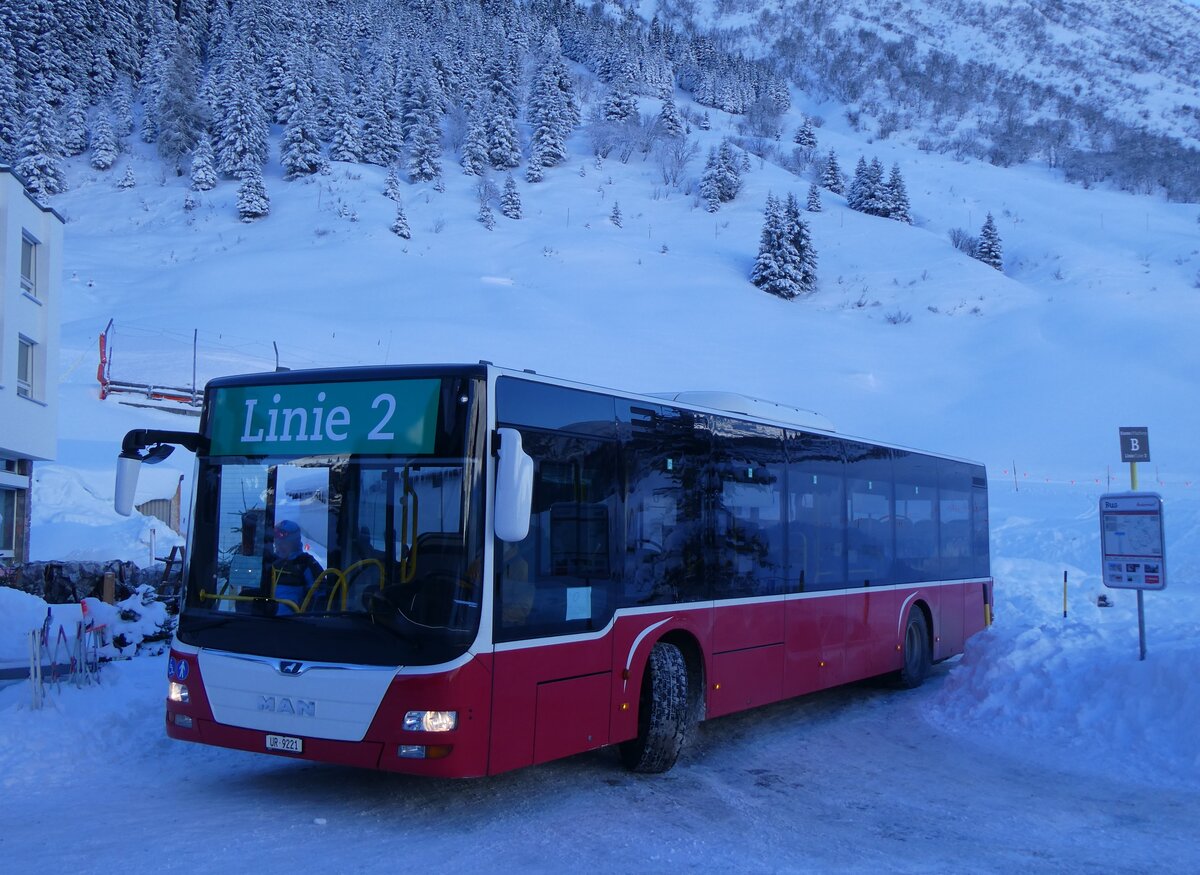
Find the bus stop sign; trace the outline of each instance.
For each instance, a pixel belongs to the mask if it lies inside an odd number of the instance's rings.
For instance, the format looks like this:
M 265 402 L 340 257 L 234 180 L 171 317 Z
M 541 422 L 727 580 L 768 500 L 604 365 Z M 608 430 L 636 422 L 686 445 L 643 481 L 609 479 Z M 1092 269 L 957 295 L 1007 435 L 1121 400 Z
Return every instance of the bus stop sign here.
M 1150 462 L 1150 453 L 1148 431 L 1148 427 L 1119 427 L 1119 434 L 1121 445 L 1121 462 Z
M 1163 533 L 1161 497 L 1155 493 L 1130 492 L 1101 495 L 1099 508 L 1101 525 L 1102 577 L 1104 584 L 1111 588 L 1146 590 L 1163 590 L 1166 585 L 1165 547 Z

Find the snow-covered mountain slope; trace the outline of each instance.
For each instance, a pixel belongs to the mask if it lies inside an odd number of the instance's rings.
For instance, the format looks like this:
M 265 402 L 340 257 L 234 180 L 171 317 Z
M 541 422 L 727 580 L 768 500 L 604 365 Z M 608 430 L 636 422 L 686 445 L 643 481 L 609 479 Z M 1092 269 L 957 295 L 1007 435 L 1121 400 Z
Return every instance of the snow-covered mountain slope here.
M 1137 6 L 1118 0 L 1092 3 L 1075 0 L 904 0 L 884 4 L 864 2 L 702 2 L 642 3 L 643 15 L 653 7 L 668 23 L 703 20 L 721 43 L 775 61 L 807 88 L 839 100 L 866 135 L 884 138 L 897 134 L 927 150 L 979 157 L 1005 166 L 1031 159 L 1042 161 L 1084 184 L 1107 178 L 1131 190 L 1151 190 L 1165 183 L 1178 199 L 1195 200 L 1200 189 L 1196 167 L 1200 130 L 1200 9 L 1181 0 Z

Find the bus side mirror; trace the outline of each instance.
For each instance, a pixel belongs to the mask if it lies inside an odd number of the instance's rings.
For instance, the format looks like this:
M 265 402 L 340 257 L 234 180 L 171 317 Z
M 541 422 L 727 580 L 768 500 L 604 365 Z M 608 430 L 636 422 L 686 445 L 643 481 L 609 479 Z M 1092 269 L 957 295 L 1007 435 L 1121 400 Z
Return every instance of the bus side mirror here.
M 505 542 L 517 542 L 526 538 L 529 531 L 532 500 L 534 467 L 532 458 L 524 452 L 520 432 L 510 428 L 501 428 L 496 431 L 500 441 L 496 471 L 495 496 L 495 535 Z
M 141 462 L 139 458 L 120 455 L 117 460 L 114 494 L 114 508 L 119 515 L 126 516 L 131 516 Z

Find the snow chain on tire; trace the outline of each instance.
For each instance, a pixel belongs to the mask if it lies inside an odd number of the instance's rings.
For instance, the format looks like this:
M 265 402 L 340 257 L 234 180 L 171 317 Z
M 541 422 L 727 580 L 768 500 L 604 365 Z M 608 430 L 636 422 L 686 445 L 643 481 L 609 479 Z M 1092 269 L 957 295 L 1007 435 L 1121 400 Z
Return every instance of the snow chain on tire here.
M 637 737 L 620 745 L 623 763 L 632 771 L 646 773 L 662 773 L 673 767 L 690 732 L 692 722 L 688 699 L 688 670 L 683 654 L 676 645 L 660 641 L 652 648 L 643 678 L 639 702 Z

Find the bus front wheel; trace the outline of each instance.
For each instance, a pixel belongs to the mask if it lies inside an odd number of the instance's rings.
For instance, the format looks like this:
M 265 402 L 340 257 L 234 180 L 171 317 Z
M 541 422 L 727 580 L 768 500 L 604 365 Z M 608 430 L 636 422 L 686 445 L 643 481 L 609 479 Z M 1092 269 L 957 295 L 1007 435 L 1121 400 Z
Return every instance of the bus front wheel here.
M 910 611 L 906 625 L 903 644 L 903 664 L 898 677 L 899 687 L 906 689 L 913 689 L 921 686 L 930 670 L 931 662 L 930 644 L 927 624 L 923 611 L 915 605 Z
M 657 642 L 652 649 L 643 678 L 639 702 L 637 737 L 620 745 L 622 761 L 631 771 L 646 773 L 663 773 L 674 765 L 690 731 L 691 723 L 688 701 L 688 674 L 686 660 L 678 647 L 668 642 Z

